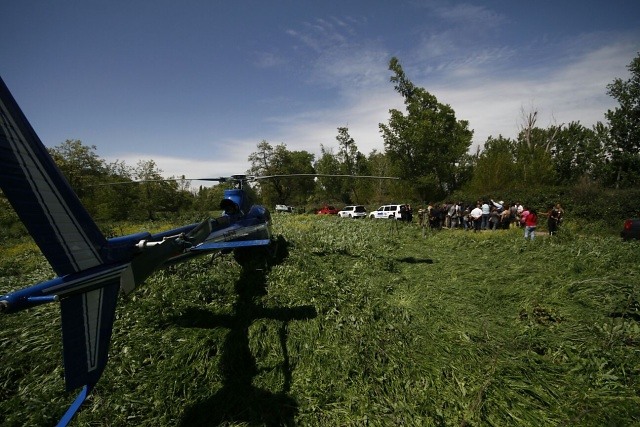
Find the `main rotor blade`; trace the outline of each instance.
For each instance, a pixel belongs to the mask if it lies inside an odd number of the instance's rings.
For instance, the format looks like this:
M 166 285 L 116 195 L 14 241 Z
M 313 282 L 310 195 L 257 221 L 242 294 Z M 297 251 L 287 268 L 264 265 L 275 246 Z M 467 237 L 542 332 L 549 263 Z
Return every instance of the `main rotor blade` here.
M 210 181 L 225 182 L 234 179 L 229 177 L 207 178 L 186 178 L 182 177 L 180 178 L 167 178 L 159 179 L 137 180 L 104 183 L 94 184 L 88 185 L 88 187 L 107 186 L 116 185 L 126 185 L 157 182 L 158 183 L 164 182 L 181 181 Z
M 228 177 L 215 177 L 193 178 L 186 178 L 184 177 L 176 178 L 141 180 L 137 180 L 117 182 L 94 184 L 89 186 L 103 186 L 129 184 L 135 184 L 151 182 L 186 181 L 214 181 L 223 183 L 228 181 L 245 182 L 250 182 L 263 179 L 284 178 L 291 177 L 314 178 L 318 177 L 325 178 L 345 178 L 368 179 L 400 180 L 400 177 L 386 176 L 362 175 L 338 174 L 326 174 L 304 173 L 295 173 L 293 174 L 277 174 L 260 176 L 246 175 L 232 175 Z
M 144 183 L 155 182 L 164 182 L 177 181 L 188 180 L 190 179 L 178 178 L 169 178 L 167 179 L 161 179 L 139 180 L 123 181 L 92 184 L 86 186 L 89 187 L 106 186 L 119 185 L 127 185 Z
M 283 177 L 317 177 L 350 178 L 380 179 L 384 179 L 399 180 L 399 177 L 378 176 L 366 175 L 360 175 L 338 174 L 278 174 L 274 175 L 256 176 L 252 178 L 256 180 Z

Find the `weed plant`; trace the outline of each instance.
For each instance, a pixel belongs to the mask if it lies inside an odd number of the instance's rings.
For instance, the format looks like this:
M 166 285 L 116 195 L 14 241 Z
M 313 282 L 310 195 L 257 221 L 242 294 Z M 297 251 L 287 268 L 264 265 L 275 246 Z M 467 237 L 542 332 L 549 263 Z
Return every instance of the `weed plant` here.
M 569 224 L 555 237 L 539 235 L 533 242 L 524 240 L 520 229 L 475 233 L 458 230 L 424 231 L 415 226 L 384 220 L 353 220 L 307 215 L 274 215 L 274 232 L 281 237 L 281 249 L 287 256 L 269 270 L 258 264 L 242 268 L 229 256 L 197 259 L 159 272 L 119 304 L 107 370 L 73 424 L 79 426 L 191 426 L 195 425 L 406 426 L 575 426 L 632 425 L 640 423 L 640 243 L 579 234 Z M 76 394 L 64 392 L 58 306 L 52 304 L 0 318 L 0 425 L 54 425 Z M 0 244 L 0 294 L 52 276 L 52 272 L 32 242 L 15 241 Z

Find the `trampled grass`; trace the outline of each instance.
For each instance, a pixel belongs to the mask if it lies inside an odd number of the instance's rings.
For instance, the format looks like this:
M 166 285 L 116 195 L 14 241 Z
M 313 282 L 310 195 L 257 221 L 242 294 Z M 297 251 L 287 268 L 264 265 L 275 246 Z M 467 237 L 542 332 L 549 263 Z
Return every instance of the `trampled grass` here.
M 541 236 L 528 243 L 517 230 L 476 233 L 445 230 L 424 235 L 418 227 L 384 221 L 349 220 L 330 217 L 275 215 L 274 231 L 286 240 L 287 257 L 269 270 L 243 269 L 230 258 L 201 258 L 157 273 L 129 297 L 120 299 L 108 367 L 89 401 L 73 423 L 79 426 L 299 425 L 304 426 L 366 425 L 451 426 L 633 425 L 640 422 L 640 244 L 611 237 L 580 236 L 569 229 L 555 237 Z M 0 318 L 0 425 L 54 425 L 75 395 L 64 392 L 58 308 L 53 304 Z M 45 261 L 27 244 L 19 250 L 5 242 L 0 255 L 0 294 L 52 276 Z

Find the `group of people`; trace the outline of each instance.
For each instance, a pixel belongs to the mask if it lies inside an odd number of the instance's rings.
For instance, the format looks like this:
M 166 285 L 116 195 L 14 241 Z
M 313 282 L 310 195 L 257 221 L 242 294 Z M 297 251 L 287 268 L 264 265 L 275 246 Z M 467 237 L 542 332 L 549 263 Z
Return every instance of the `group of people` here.
M 465 204 L 461 202 L 450 202 L 442 204 L 430 205 L 418 211 L 419 224 L 435 229 L 446 228 L 461 228 L 477 232 L 483 230 L 509 229 L 511 227 L 524 227 L 524 238 L 533 240 L 538 223 L 538 214 L 534 208 L 525 206 L 518 202 L 506 204 L 502 201 L 482 200 L 472 204 Z M 542 215 L 547 217 L 548 230 L 550 235 L 556 234 L 565 213 L 562 207 L 559 203 L 549 207 L 548 211 Z

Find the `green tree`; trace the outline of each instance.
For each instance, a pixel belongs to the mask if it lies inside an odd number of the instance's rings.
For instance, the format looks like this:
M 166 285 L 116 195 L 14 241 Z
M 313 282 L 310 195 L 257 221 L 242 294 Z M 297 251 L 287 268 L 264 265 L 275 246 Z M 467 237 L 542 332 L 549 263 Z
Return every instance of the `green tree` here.
M 350 135 L 347 127 L 339 127 L 336 139 L 338 143 L 338 153 L 336 157 L 340 165 L 340 173 L 346 175 L 358 175 L 357 169 L 358 157 L 362 155 L 358 150 L 355 141 Z M 351 203 L 355 190 L 355 183 L 354 179 L 344 178 L 340 180 L 340 197 L 342 202 L 347 203 Z
M 399 181 L 382 179 L 368 181 L 367 192 L 362 196 L 370 203 L 381 204 L 388 203 L 392 200 L 398 200 L 397 197 L 402 197 L 403 199 L 407 196 L 404 192 L 407 186 Z M 396 174 L 393 169 L 391 162 L 386 154 L 373 150 L 367 157 L 368 170 L 371 175 L 378 176 L 395 176 Z
M 123 161 L 118 160 L 105 165 L 106 175 L 103 181 L 92 188 L 92 195 L 95 206 L 95 215 L 98 220 L 113 220 L 117 221 L 124 220 L 132 216 L 138 204 L 139 196 L 139 188 L 132 181 L 133 168 L 129 166 Z
M 339 149 L 337 157 L 338 160 L 341 164 L 341 171 L 343 174 L 354 175 L 358 174 L 357 167 L 357 160 L 359 152 L 354 140 L 350 135 L 347 127 L 338 127 L 338 134 L 336 137 Z
M 139 160 L 136 166 L 133 170 L 133 178 L 137 181 L 142 181 L 138 184 L 139 194 L 139 207 L 145 218 L 151 220 L 155 220 L 157 216 L 156 214 L 163 211 L 176 212 L 179 206 L 176 205 L 177 182 L 170 180 L 165 180 L 162 175 L 162 171 L 153 160 Z
M 455 169 L 456 171 L 454 178 L 455 182 L 454 188 L 458 189 L 462 188 L 470 182 L 473 176 L 473 172 L 476 165 L 477 156 L 467 152 L 460 159 L 457 164 Z
M 609 126 L 599 122 L 592 128 L 594 134 L 594 138 L 602 148 L 602 152 L 599 157 L 602 161 L 598 162 L 593 165 L 593 179 L 599 184 L 603 186 L 611 186 L 611 177 L 616 176 L 616 165 L 610 160 L 612 160 L 607 147 L 611 147 L 611 135 Z
M 314 191 L 315 185 L 313 177 L 285 176 L 295 174 L 311 174 L 316 173 L 312 167 L 314 155 L 304 151 L 288 151 L 285 144 L 280 144 L 274 147 L 264 140 L 257 145 L 258 151 L 251 153 L 248 158 L 251 165 L 248 173 L 258 176 L 268 176 L 272 178 L 260 180 L 258 184 L 259 191 L 262 202 L 268 205 L 281 204 L 304 204 Z
M 617 187 L 629 187 L 637 185 L 640 175 L 640 52 L 628 66 L 631 76 L 628 80 L 617 79 L 607 86 L 607 94 L 618 100 L 619 106 L 612 110 L 608 110 L 605 116 L 609 123 L 610 135 L 608 153 L 614 175 L 608 179 Z
M 558 131 L 551 150 L 556 177 L 558 184 L 574 184 L 582 179 L 595 180 L 597 175 L 597 168 L 605 161 L 603 140 L 600 137 L 601 133 L 596 130 L 602 127 L 597 125 L 592 129 L 586 128 L 578 122 L 572 122 Z
M 317 181 L 316 200 L 322 203 L 332 203 L 343 200 L 342 193 L 343 179 L 337 176 L 320 176 Z M 338 175 L 342 174 L 341 164 L 338 156 L 334 154 L 332 149 L 328 148 L 321 144 L 321 155 L 314 165 L 316 173 L 323 175 Z
M 555 183 L 555 173 L 551 153 L 551 147 L 553 147 L 556 136 L 561 126 L 557 126 L 546 129 L 542 129 L 536 126 L 538 111 L 533 111 L 527 114 L 523 112 L 523 116 L 524 122 L 521 126 L 521 131 L 519 132 L 514 152 L 517 171 L 519 181 L 529 188 L 545 185 L 550 185 Z
M 470 192 L 478 194 L 489 194 L 512 187 L 518 183 L 518 173 L 515 161 L 516 142 L 501 135 L 496 138 L 489 137 L 485 143 L 482 151 L 478 153 L 473 170 L 473 176 L 468 184 L 468 188 Z
M 78 196 L 85 201 L 85 197 L 92 192 L 91 187 L 98 183 L 102 182 L 106 174 L 106 168 L 105 163 L 96 153 L 96 146 L 86 146 L 79 140 L 68 140 L 63 143 L 54 147 L 49 149 L 50 154 Z
M 453 109 L 448 105 L 438 102 L 437 98 L 423 88 L 417 87 L 407 79 L 398 60 L 394 57 L 390 61 L 388 69 L 394 73 L 390 80 L 399 94 L 403 96 L 406 109 L 406 115 L 395 109 L 390 110 L 390 118 L 388 124 L 379 125 L 385 144 L 386 152 L 402 178 L 411 182 L 421 201 L 442 196 L 455 189 L 456 183 L 457 167 L 470 146 L 473 132 L 468 129 L 468 121 L 457 120 Z
M 337 176 L 323 176 L 318 178 L 318 194 L 323 202 L 341 202 L 346 204 L 357 203 L 365 203 L 373 185 L 372 180 L 358 178 L 359 175 L 371 175 L 367 157 L 359 151 L 354 139 L 350 135 L 347 127 L 339 127 L 336 139 L 338 143 L 338 151 L 335 155 L 332 148 L 327 148 L 321 145 L 321 158 L 315 163 L 315 168 L 318 174 L 331 175 Z M 337 175 L 351 175 L 351 178 Z
M 215 215 L 210 212 L 215 212 L 220 211 L 220 201 L 223 199 L 225 186 L 221 184 L 210 187 L 200 186 L 196 191 L 193 202 L 193 210 L 199 212 L 206 212 L 217 217 L 217 212 Z

